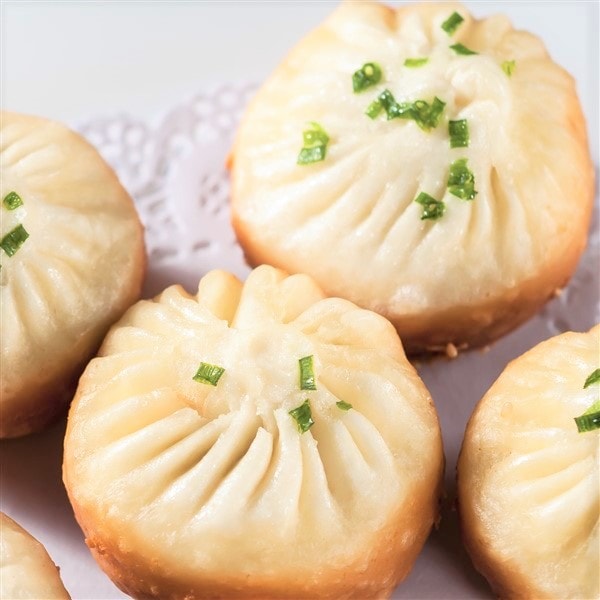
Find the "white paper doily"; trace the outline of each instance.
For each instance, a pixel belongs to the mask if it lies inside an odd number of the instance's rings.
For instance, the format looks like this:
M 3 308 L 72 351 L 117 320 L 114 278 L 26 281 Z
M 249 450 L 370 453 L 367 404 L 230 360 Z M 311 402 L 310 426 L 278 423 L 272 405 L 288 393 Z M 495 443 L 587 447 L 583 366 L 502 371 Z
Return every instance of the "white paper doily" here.
M 228 84 L 196 95 L 172 109 L 154 125 L 127 117 L 99 118 L 78 127 L 117 171 L 123 184 L 133 196 L 146 229 L 149 269 L 143 295 L 151 297 L 172 283 L 180 283 L 193 293 L 201 276 L 213 268 L 227 269 L 243 279 L 249 271 L 229 223 L 228 195 L 229 185 L 225 163 L 239 118 L 256 86 Z M 453 361 L 439 360 L 420 365 L 419 370 L 436 403 L 441 422 L 447 463 L 445 499 L 440 529 L 432 534 L 407 580 L 395 591 L 393 599 L 437 599 L 493 598 L 488 586 L 474 571 L 460 541 L 456 516 L 453 509 L 455 465 L 466 422 L 476 403 L 509 361 L 544 339 L 567 330 L 583 331 L 600 321 L 600 234 L 596 209 L 588 248 L 574 277 L 564 292 L 521 328 L 493 345 L 487 352 L 466 352 Z M 60 480 L 64 421 L 40 435 L 4 443 L 1 459 L 2 508 L 43 542 L 61 570 L 65 584 L 75 599 L 110 599 L 124 598 L 95 564 L 83 542 L 83 537 L 75 522 Z

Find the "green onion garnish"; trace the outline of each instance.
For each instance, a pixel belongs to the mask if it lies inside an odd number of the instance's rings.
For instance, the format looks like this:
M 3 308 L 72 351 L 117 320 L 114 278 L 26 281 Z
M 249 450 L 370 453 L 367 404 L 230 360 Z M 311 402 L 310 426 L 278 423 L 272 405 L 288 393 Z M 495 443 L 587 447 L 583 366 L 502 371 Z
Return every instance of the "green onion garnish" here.
M 430 60 L 426 57 L 424 58 L 409 58 L 405 59 L 404 64 L 404 66 L 412 68 L 416 68 L 420 67 L 424 65 Z
M 516 66 L 516 62 L 515 60 L 511 60 L 509 61 L 504 61 L 501 65 L 502 70 L 506 73 L 506 75 L 510 77 L 513 73 Z
M 313 356 L 311 355 L 299 359 L 300 373 L 300 389 L 305 390 L 317 390 L 313 367 Z
M 10 211 L 14 210 L 24 204 L 21 198 L 16 192 L 12 191 L 5 196 L 3 200 L 3 204 L 6 209 Z
M 454 50 L 456 54 L 463 55 L 475 55 L 479 53 L 468 48 L 462 44 L 461 43 L 457 43 L 450 46 L 450 48 Z
M 574 418 L 579 433 L 600 429 L 600 398 L 585 412 L 580 416 Z
M 203 362 L 201 362 L 196 374 L 192 377 L 195 381 L 209 385 L 216 386 L 219 380 L 224 373 L 225 369 L 219 366 Z
M 454 11 L 447 20 L 442 23 L 441 27 L 448 35 L 452 35 L 456 30 L 460 24 L 465 20 L 461 15 Z
M 365 112 L 365 114 L 372 119 L 374 119 L 379 115 L 383 109 L 383 104 L 377 99 L 370 103 Z
M 386 89 L 380 93 L 376 100 L 372 102 L 366 110 L 366 114 L 372 118 L 374 118 L 379 115 L 382 109 L 385 109 L 387 115 L 387 119 L 390 120 L 401 116 L 410 110 L 410 105 L 405 103 L 399 104 L 395 99 L 392 93 L 387 89 Z
M 369 117 L 374 118 L 378 116 L 383 108 L 385 109 L 388 121 L 395 118 L 411 119 L 415 121 L 420 128 L 427 131 L 437 127 L 441 115 L 446 104 L 436 96 L 430 104 L 423 100 L 417 100 L 412 103 L 398 103 L 390 91 L 386 88 L 378 97 L 367 109 L 366 113 Z
M 289 411 L 289 414 L 293 417 L 297 424 L 299 430 L 301 434 L 305 433 L 307 431 L 311 428 L 314 423 L 311 412 L 310 403 L 307 398 L 301 405 Z
M 467 119 L 465 119 L 455 121 L 449 120 L 448 127 L 450 139 L 450 144 L 451 148 L 462 147 L 469 147 L 469 133 Z
M 430 105 L 426 101 L 420 100 L 415 101 L 412 108 L 413 116 L 409 117 L 414 119 L 421 129 L 428 131 L 433 128 L 437 127 L 441 115 L 446 104 L 437 97 L 436 96 Z
M 445 205 L 443 201 L 438 201 L 423 191 L 413 200 L 417 203 L 423 205 L 423 211 L 421 216 L 421 220 L 435 220 L 443 216 L 445 209 Z
M 473 200 L 478 192 L 475 189 L 475 179 L 473 174 L 469 169 L 467 165 L 467 159 L 463 158 L 455 161 L 451 164 L 448 181 L 448 191 L 455 196 L 464 200 Z
M 598 368 L 589 375 L 584 384 L 584 389 L 592 385 L 600 382 L 600 368 Z
M 382 77 L 382 71 L 380 66 L 377 63 L 371 62 L 365 64 L 353 74 L 352 78 L 353 92 L 357 93 L 361 92 L 370 87 L 379 83 Z
M 336 405 L 340 410 L 347 411 L 353 408 L 352 404 L 346 402 L 342 400 L 337 402 L 336 401 Z
M 25 229 L 22 224 L 19 224 L 11 231 L 4 236 L 0 242 L 0 246 L 9 257 L 13 256 L 19 249 L 29 236 L 28 232 Z
M 297 160 L 297 164 L 308 164 L 321 161 L 325 158 L 326 148 L 329 141 L 328 135 L 318 123 L 314 122 L 309 122 L 309 128 L 303 132 L 303 139 L 304 145 L 300 152 Z

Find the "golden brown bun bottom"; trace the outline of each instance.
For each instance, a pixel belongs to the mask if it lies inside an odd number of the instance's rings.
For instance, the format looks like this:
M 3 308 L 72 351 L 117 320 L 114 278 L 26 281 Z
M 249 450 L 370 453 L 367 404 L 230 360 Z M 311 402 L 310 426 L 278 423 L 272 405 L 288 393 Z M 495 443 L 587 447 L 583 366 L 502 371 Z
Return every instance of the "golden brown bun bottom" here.
M 438 521 L 443 469 L 439 473 L 439 483 L 433 495 L 426 481 L 422 484 L 409 506 L 402 507 L 389 521 L 386 527 L 372 535 L 377 542 L 371 555 L 358 557 L 353 564 L 334 565 L 320 573 L 294 573 L 258 579 L 236 572 L 235 565 L 231 565 L 231 573 L 198 573 L 198 580 L 185 585 L 176 584 L 172 573 L 163 571 L 158 560 L 153 564 L 133 553 L 124 552 L 120 549 L 118 526 L 112 527 L 105 515 L 96 514 L 79 505 L 70 497 L 77 521 L 86 535 L 85 541 L 101 568 L 122 591 L 135 598 L 143 599 L 186 600 L 242 598 L 249 600 L 303 599 L 315 598 L 331 600 L 365 600 L 389 598 L 395 587 L 407 577 L 432 528 Z M 69 464 L 65 462 L 64 477 L 67 490 L 71 488 L 68 481 Z M 97 527 L 100 522 L 104 528 Z

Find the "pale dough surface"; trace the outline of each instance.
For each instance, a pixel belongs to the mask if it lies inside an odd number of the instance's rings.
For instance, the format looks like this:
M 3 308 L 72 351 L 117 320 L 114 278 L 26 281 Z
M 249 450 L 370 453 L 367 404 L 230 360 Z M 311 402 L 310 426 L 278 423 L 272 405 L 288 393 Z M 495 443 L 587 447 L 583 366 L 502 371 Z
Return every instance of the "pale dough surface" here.
M 23 204 L 14 211 L 0 205 L 2 237 L 21 224 L 30 235 L 13 257 L 0 250 L 1 362 L 0 435 L 7 438 L 42 428 L 68 401 L 73 385 L 91 354 L 95 352 L 108 328 L 139 295 L 145 268 L 145 257 L 142 227 L 131 199 L 113 172 L 94 148 L 78 135 L 60 124 L 36 117 L 4 112 L 1 116 L 0 167 L 0 200 L 11 192 L 17 192 Z
M 468 425 L 458 465 L 459 503 L 463 531 L 475 566 L 486 576 L 498 594 L 504 598 L 519 598 L 600 599 L 600 548 L 599 529 L 600 507 L 600 431 L 579 433 L 573 419 L 588 410 L 599 397 L 598 384 L 584 388 L 585 379 L 600 365 L 600 325 L 585 333 L 565 333 L 542 343 L 509 364 L 478 405 Z
M 7 600 L 19 600 L 23 599 L 40 600 L 71 600 L 60 578 L 59 572 L 43 545 L 4 513 L 0 513 L 0 598 Z

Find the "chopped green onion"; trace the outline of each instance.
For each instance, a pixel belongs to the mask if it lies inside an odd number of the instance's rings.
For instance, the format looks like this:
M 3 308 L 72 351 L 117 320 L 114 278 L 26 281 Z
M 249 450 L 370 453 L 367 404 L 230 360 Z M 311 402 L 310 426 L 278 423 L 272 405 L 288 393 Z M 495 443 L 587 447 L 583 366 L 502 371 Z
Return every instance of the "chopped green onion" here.
M 423 100 L 417 100 L 412 103 L 398 103 L 390 91 L 386 88 L 378 97 L 367 109 L 366 113 L 369 117 L 374 118 L 378 116 L 383 108 L 385 109 L 388 121 L 395 118 L 411 119 L 415 121 L 420 128 L 427 131 L 437 127 L 441 115 L 446 104 L 435 96 L 431 104 Z
M 314 122 L 309 122 L 309 128 L 303 132 L 303 139 L 304 145 L 299 154 L 297 161 L 298 164 L 308 164 L 321 161 L 325 158 L 326 148 L 329 141 L 328 135 L 318 123 Z
M 386 89 L 380 93 L 376 100 L 372 102 L 366 110 L 366 114 L 372 118 L 378 117 L 382 109 L 385 109 L 388 120 L 399 117 L 410 110 L 410 105 L 406 104 L 407 103 L 400 104 L 396 101 L 392 93 L 387 89 Z
M 586 411 L 580 416 L 574 418 L 579 433 L 600 429 L 600 398 Z
M 307 431 L 312 427 L 314 423 L 311 412 L 310 403 L 307 398 L 301 405 L 289 411 L 289 414 L 293 417 L 297 424 L 299 430 L 301 434 L 305 433 Z
M 443 216 L 445 209 L 445 205 L 443 201 L 438 201 L 423 191 L 413 200 L 417 203 L 423 205 L 423 211 L 421 216 L 421 220 L 435 220 Z
M 456 54 L 463 55 L 475 55 L 479 53 L 468 48 L 462 44 L 461 43 L 457 43 L 450 46 L 450 48 L 454 50 Z
M 468 123 L 466 119 L 454 121 L 450 120 L 448 124 L 448 127 L 450 139 L 450 144 L 451 148 L 462 147 L 469 147 L 469 136 Z
M 413 116 L 409 117 L 414 119 L 421 129 L 428 131 L 433 128 L 437 127 L 441 115 L 446 104 L 437 97 L 434 97 L 433 102 L 429 105 L 426 101 L 420 100 L 415 101 L 412 108 Z
M 3 200 L 3 204 L 6 209 L 10 211 L 14 210 L 24 204 L 21 198 L 16 192 L 12 191 L 5 196 Z
M 340 410 L 347 411 L 353 408 L 352 404 L 346 402 L 342 400 L 337 402 L 336 401 L 336 405 Z
M 383 109 L 383 104 L 377 99 L 370 103 L 365 112 L 365 114 L 372 119 L 374 119 L 379 115 Z
M 460 24 L 465 20 L 461 15 L 454 11 L 447 20 L 442 23 L 441 27 L 448 35 L 452 35 L 456 30 Z
M 4 236 L 0 242 L 0 246 L 9 257 L 13 256 L 19 249 L 29 236 L 28 232 L 25 229 L 21 223 Z
M 506 73 L 506 75 L 510 77 L 513 73 L 516 66 L 516 62 L 515 60 L 511 60 L 509 61 L 504 61 L 501 65 L 502 70 Z
M 579 433 L 591 431 L 596 429 L 600 429 L 600 411 L 589 414 L 585 414 L 575 418 L 575 420 Z
M 420 67 L 424 65 L 430 60 L 426 57 L 422 58 L 409 58 L 405 59 L 404 64 L 404 66 L 412 68 L 416 68 Z
M 313 356 L 311 355 L 299 359 L 300 373 L 300 389 L 305 390 L 317 390 L 313 367 Z
M 600 368 L 598 368 L 589 375 L 584 384 L 584 389 L 592 385 L 600 382 Z
M 380 66 L 377 63 L 371 62 L 365 64 L 353 74 L 352 79 L 353 89 L 354 93 L 359 93 L 370 87 L 379 83 L 382 77 L 382 71 Z
M 206 384 L 216 386 L 219 380 L 225 371 L 225 369 L 219 366 L 203 362 L 201 362 L 197 371 L 193 378 L 197 382 Z
M 451 164 L 448 181 L 448 190 L 455 196 L 464 200 L 473 200 L 478 192 L 475 189 L 475 179 L 473 174 L 469 169 L 467 165 L 467 159 L 463 158 L 457 160 Z

